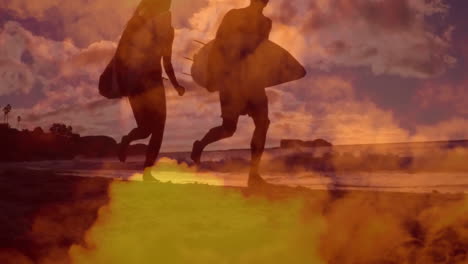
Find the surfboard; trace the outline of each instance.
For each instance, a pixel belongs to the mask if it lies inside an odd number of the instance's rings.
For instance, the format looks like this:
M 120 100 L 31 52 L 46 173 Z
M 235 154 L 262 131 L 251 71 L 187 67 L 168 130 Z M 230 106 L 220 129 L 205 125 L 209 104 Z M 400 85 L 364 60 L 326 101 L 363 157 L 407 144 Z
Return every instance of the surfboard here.
M 306 70 L 290 53 L 280 46 L 269 40 L 265 40 L 257 48 L 254 53 L 248 56 L 241 62 L 239 66 L 233 69 L 242 81 L 251 83 L 260 87 L 270 87 L 298 80 L 302 78 L 306 75 Z M 208 80 L 218 76 L 209 76 L 217 72 L 209 69 L 211 52 L 214 46 L 214 40 L 202 47 L 195 55 L 193 64 L 191 70 L 191 74 L 195 82 L 199 85 L 206 88 L 211 92 L 216 92 L 215 87 L 208 87 Z M 220 58 L 219 65 L 223 63 L 222 58 Z
M 115 58 L 112 58 L 111 62 L 107 65 L 104 71 L 101 75 L 99 79 L 99 85 L 98 83 L 99 92 L 101 95 L 109 99 L 117 99 L 125 96 L 120 85 L 119 86 L 117 71 L 116 67 Z

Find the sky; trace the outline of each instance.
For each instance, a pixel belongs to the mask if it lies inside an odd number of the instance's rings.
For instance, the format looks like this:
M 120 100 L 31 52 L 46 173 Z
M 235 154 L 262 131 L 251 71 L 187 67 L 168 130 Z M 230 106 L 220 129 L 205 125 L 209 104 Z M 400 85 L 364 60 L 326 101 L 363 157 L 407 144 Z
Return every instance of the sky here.
M 302 80 L 267 89 L 271 123 L 267 146 L 277 146 L 282 138 L 310 140 L 322 138 L 336 144 L 356 144 L 461 139 L 468 139 L 468 44 L 468 19 L 468 2 L 464 0 L 272 0 L 264 13 L 274 21 L 270 39 L 288 50 L 306 67 L 308 75 Z M 46 130 L 54 123 L 65 123 L 82 135 L 108 135 L 118 140 L 136 125 L 127 99 L 109 100 L 99 96 L 97 85 L 99 76 L 113 55 L 123 29 L 138 3 L 138 0 L 0 0 L 0 107 L 11 104 L 10 125 L 17 127 L 16 117 L 21 115 L 20 129 L 31 129 L 40 126 Z M 207 42 L 213 39 L 223 16 L 229 9 L 247 6 L 249 0 L 172 0 L 173 22 L 176 32 L 173 50 L 173 61 L 177 75 L 187 90 L 185 97 L 179 97 L 170 84 L 166 83 L 168 116 L 162 151 L 190 151 L 193 141 L 202 137 L 208 129 L 221 123 L 218 95 L 196 85 L 186 73 L 190 72 L 191 62 L 183 57 L 193 57 L 201 45 L 193 40 Z M 254 125 L 248 117 L 242 117 L 235 137 L 213 145 L 210 149 L 248 148 Z

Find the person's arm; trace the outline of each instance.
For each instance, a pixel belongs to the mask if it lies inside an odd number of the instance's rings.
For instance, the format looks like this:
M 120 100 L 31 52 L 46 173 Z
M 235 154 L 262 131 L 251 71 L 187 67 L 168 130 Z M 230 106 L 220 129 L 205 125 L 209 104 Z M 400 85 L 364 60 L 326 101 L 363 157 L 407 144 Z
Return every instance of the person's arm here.
M 173 86 L 180 96 L 183 96 L 185 92 L 185 88 L 179 84 L 179 83 L 175 75 L 175 72 L 173 68 L 172 61 L 172 48 L 174 37 L 174 29 L 171 29 L 170 33 L 171 32 L 164 51 L 163 52 L 163 63 L 164 69 L 167 75 Z
M 183 96 L 185 92 L 185 88 L 179 84 L 175 75 L 175 72 L 173 68 L 172 61 L 172 56 L 170 55 L 166 56 L 163 56 L 163 63 L 165 71 L 171 82 L 173 86 L 176 90 L 180 96 Z

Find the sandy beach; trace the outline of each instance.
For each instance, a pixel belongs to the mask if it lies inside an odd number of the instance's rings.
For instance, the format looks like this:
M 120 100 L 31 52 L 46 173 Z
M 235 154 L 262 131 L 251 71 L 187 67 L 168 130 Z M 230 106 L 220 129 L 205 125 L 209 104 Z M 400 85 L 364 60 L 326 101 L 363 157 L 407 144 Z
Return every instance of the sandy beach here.
M 203 184 L 180 184 L 118 180 L 60 175 L 50 171 L 15 170 L 3 172 L 0 176 L 0 263 L 229 263 L 468 263 L 468 196 L 460 194 L 427 193 L 423 194 L 361 191 L 346 191 L 332 192 L 276 185 L 260 189 L 212 186 Z

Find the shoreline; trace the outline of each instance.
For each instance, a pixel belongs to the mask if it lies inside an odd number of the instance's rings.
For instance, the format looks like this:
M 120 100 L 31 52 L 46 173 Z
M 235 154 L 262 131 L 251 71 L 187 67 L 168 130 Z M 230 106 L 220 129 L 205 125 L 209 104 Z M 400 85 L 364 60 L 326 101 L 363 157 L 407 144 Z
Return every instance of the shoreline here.
M 367 191 L 405 193 L 429 193 L 468 194 L 468 180 L 466 172 L 418 172 L 396 171 L 372 171 L 336 172 L 309 171 L 297 172 L 266 172 L 261 174 L 270 184 L 292 187 L 302 187 L 312 190 L 327 190 L 331 188 L 352 191 Z M 121 180 L 142 181 L 139 175 L 143 172 L 139 169 L 138 162 L 123 164 L 116 162 L 103 162 L 95 160 L 90 163 L 86 161 L 68 162 L 37 163 L 0 165 L 0 173 L 20 171 L 31 171 L 35 174 L 48 173 L 64 176 Z M 229 186 L 241 188 L 247 186 L 248 169 L 234 168 L 230 170 L 210 170 L 210 168 L 198 168 L 174 161 L 166 158 L 153 168 L 153 175 L 163 182 L 172 182 L 178 184 L 206 184 L 220 187 Z

